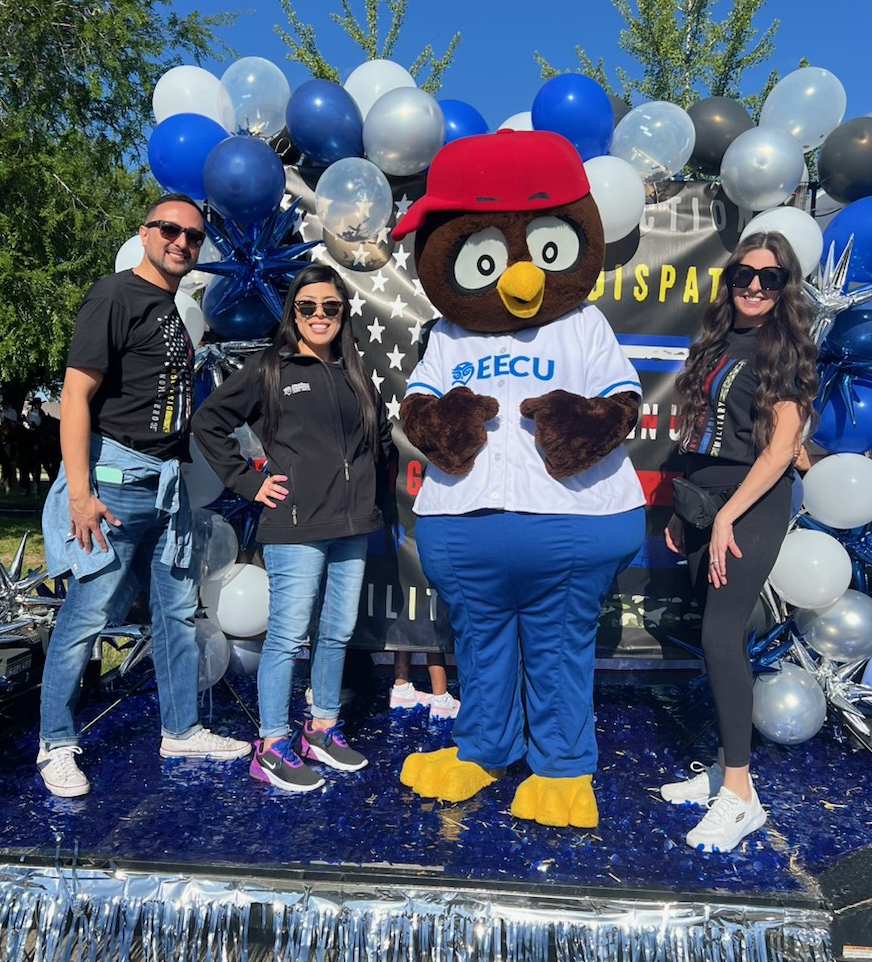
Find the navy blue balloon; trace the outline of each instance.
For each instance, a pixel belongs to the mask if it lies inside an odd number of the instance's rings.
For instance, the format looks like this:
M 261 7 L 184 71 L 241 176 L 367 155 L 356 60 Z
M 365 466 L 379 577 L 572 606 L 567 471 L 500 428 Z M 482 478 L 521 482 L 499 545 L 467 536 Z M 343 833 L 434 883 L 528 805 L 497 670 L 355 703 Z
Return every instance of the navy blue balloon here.
M 247 135 L 237 135 L 226 139 L 214 147 L 207 157 L 203 170 L 203 181 L 209 202 L 222 215 L 243 223 L 260 221 L 274 212 L 281 201 L 285 186 L 285 172 L 281 159 L 266 142 Z
M 313 79 L 304 83 L 292 93 L 286 109 L 286 119 L 289 135 L 294 144 L 310 159 L 326 166 L 342 158 L 363 156 L 364 151 L 362 139 L 363 119 L 359 108 L 354 100 L 340 84 L 322 79 Z
M 584 160 L 607 154 L 611 144 L 614 126 L 614 112 L 608 96 L 600 84 L 581 74 L 569 73 L 557 76 L 545 82 L 535 97 L 532 107 L 532 121 L 534 129 L 552 131 L 561 134 L 573 143 Z
M 872 448 L 872 380 L 864 377 L 855 377 L 850 380 L 851 410 L 847 406 L 844 398 L 838 387 L 834 389 L 820 413 L 820 418 L 812 440 L 831 453 L 853 453 L 862 454 Z
M 489 127 L 483 116 L 473 107 L 464 101 L 453 99 L 446 99 L 438 101 L 444 116 L 445 126 L 445 144 L 462 137 L 488 133 Z
M 148 141 L 148 159 L 151 170 L 157 180 L 166 191 L 185 193 L 196 199 L 204 198 L 206 194 L 203 178 L 203 170 L 207 157 L 216 145 L 229 137 L 228 132 L 217 122 L 200 114 L 180 113 L 166 118 L 155 127 Z
M 214 310 L 233 281 L 233 278 L 220 278 L 208 286 L 203 297 L 203 311 L 211 331 L 224 340 L 250 340 L 264 337 L 274 329 L 277 322 L 264 303 L 256 293 L 249 293 L 219 312 Z
M 822 346 L 822 353 L 831 354 L 847 359 L 872 362 L 872 304 L 868 303 L 854 306 L 839 313 L 835 317 Z
M 829 223 L 824 232 L 824 245 L 821 263 L 825 262 L 831 243 L 835 241 L 835 254 L 838 259 L 850 237 L 854 235 L 854 243 L 846 279 L 846 289 L 855 283 L 861 284 L 872 283 L 872 197 L 865 197 L 850 204 L 837 213 Z

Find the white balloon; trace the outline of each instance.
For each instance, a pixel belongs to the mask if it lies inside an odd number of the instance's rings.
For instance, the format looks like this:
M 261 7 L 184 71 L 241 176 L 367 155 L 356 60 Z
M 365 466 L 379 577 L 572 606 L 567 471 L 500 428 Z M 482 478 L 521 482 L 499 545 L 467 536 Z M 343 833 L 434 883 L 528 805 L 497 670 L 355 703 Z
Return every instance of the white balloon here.
M 824 525 L 838 529 L 849 529 L 872 522 L 872 460 L 860 454 L 844 453 L 830 455 L 815 463 L 803 479 L 803 504 L 809 515 Z
M 788 132 L 776 127 L 757 127 L 743 132 L 728 146 L 721 163 L 721 178 L 724 191 L 736 205 L 747 210 L 765 210 L 783 203 L 798 186 L 805 166 L 801 146 Z
M 199 303 L 188 293 L 178 290 L 175 296 L 175 304 L 184 325 L 195 347 L 199 344 L 205 334 L 205 319 Z
M 696 131 L 692 120 L 686 111 L 674 104 L 664 101 L 653 101 L 633 109 L 622 118 L 615 128 L 611 148 L 611 154 L 628 162 L 646 182 L 652 183 L 670 179 L 686 164 L 692 154 L 696 138 Z
M 639 223 L 645 208 L 645 186 L 637 171 L 628 163 L 620 158 L 612 156 L 597 156 L 585 162 L 585 168 L 590 185 L 591 192 L 599 210 L 606 243 L 611 243 L 621 239 L 631 232 Z
M 250 637 L 261 633 L 266 630 L 269 608 L 269 586 L 267 572 L 258 566 L 250 564 L 236 564 L 223 580 L 211 579 L 201 585 L 201 600 L 209 615 L 229 637 Z
M 757 215 L 749 221 L 741 235 L 741 239 L 758 232 L 780 232 L 791 245 L 799 261 L 803 276 L 807 276 L 818 266 L 823 248 L 823 234 L 816 220 L 803 210 L 795 207 L 777 207 Z
M 780 80 L 769 93 L 761 110 L 760 125 L 774 126 L 786 130 L 796 139 L 805 153 L 820 146 L 828 134 L 842 122 L 847 104 L 845 88 L 836 76 L 822 68 L 810 66 L 795 70 Z
M 354 69 L 344 84 L 344 89 L 356 101 L 364 121 L 374 103 L 384 94 L 391 90 L 402 87 L 417 87 L 416 81 L 408 71 L 397 63 L 384 59 L 373 59 L 365 62 Z
M 131 269 L 137 266 L 141 262 L 144 255 L 144 247 L 138 233 L 126 241 L 119 249 L 116 255 L 114 268 L 115 272 L 119 272 Z
M 363 145 L 368 158 L 387 175 L 405 176 L 421 172 L 428 166 L 444 141 L 445 127 L 443 113 L 436 100 L 429 94 L 417 88 L 402 87 L 389 91 L 378 99 L 369 112 L 363 126 Z
M 509 117 L 500 124 L 498 129 L 508 129 L 518 131 L 522 131 L 533 130 L 532 111 L 523 111 L 514 114 Z
M 235 129 L 267 139 L 280 132 L 285 125 L 286 108 L 291 94 L 289 83 L 280 69 L 270 61 L 260 57 L 251 56 L 241 58 L 230 65 L 221 77 L 221 82 L 229 94 L 235 113 Z
M 191 462 L 182 464 L 181 473 L 187 489 L 189 501 L 192 508 L 204 507 L 220 496 L 224 489 L 224 485 L 217 476 L 211 466 L 200 451 L 193 436 L 190 443 Z
M 833 537 L 823 532 L 806 529 L 799 529 L 787 534 L 769 577 L 770 585 L 785 602 L 799 608 L 826 608 L 842 596 L 850 584 L 852 573 L 850 557 L 844 547 Z
M 156 122 L 160 123 L 168 117 L 182 113 L 196 113 L 213 119 L 229 132 L 234 132 L 236 128 L 234 107 L 229 94 L 219 79 L 205 69 L 195 66 L 177 66 L 164 73 L 155 85 L 152 100 Z

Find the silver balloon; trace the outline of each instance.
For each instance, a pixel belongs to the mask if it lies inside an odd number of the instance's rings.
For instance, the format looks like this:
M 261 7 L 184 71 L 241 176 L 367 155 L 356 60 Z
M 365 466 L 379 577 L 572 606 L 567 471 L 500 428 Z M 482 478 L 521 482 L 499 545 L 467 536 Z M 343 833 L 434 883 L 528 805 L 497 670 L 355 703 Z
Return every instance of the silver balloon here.
M 833 605 L 823 610 L 803 610 L 796 614 L 796 627 L 806 643 L 817 653 L 836 662 L 845 662 L 872 657 L 872 598 L 857 590 L 849 589 Z
M 783 661 L 779 672 L 759 676 L 754 684 L 752 722 L 760 733 L 776 743 L 788 745 L 802 743 L 813 737 L 820 729 L 826 717 L 827 707 L 825 695 L 813 676 L 802 667 Z
M 780 80 L 769 93 L 762 107 L 760 118 L 761 126 L 774 126 L 788 131 L 799 143 L 803 151 L 807 152 L 820 146 L 828 134 L 841 123 L 847 104 L 846 92 L 842 84 L 836 76 L 822 68 L 810 66 L 795 70 Z
M 444 141 L 444 116 L 436 100 L 426 92 L 414 87 L 400 87 L 389 91 L 379 98 L 370 109 L 363 126 L 363 143 L 367 158 L 385 173 L 397 176 L 405 176 L 417 173 L 427 168 Z
M 804 159 L 801 146 L 788 132 L 776 127 L 756 127 L 739 135 L 726 149 L 721 165 L 721 177 L 724 190 L 729 198 L 740 207 L 747 210 L 758 211 L 778 206 L 790 196 L 799 184 L 805 169 Z

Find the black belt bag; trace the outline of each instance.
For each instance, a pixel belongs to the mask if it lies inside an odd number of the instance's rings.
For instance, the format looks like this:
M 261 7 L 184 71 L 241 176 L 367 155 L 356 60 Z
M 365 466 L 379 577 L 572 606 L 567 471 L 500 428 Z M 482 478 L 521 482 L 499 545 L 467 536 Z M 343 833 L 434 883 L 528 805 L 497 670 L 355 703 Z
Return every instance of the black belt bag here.
M 729 488 L 712 491 L 700 487 L 684 478 L 674 478 L 672 482 L 674 512 L 681 520 L 699 529 L 705 529 L 712 525 L 717 513 L 736 490 L 738 485 Z

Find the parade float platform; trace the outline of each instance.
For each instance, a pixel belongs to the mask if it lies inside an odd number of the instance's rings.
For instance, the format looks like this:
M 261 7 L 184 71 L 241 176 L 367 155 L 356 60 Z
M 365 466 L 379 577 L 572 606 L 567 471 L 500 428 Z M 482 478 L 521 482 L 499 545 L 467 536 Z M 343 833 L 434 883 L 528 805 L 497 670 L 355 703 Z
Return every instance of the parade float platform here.
M 596 830 L 553 829 L 514 819 L 508 811 L 515 788 L 527 772 L 521 764 L 466 804 L 441 804 L 419 798 L 399 783 L 398 772 L 407 753 L 441 747 L 450 742 L 450 722 L 430 722 L 426 709 L 388 710 L 388 678 L 375 673 L 346 712 L 348 739 L 371 759 L 360 774 L 325 770 L 327 787 L 310 795 L 288 795 L 247 777 L 248 760 L 220 763 L 160 759 L 156 695 L 145 665 L 109 690 L 93 694 L 81 706 L 82 719 L 97 719 L 84 735 L 82 763 L 94 786 L 90 796 L 65 801 L 48 795 L 35 771 L 36 724 L 6 734 L 0 785 L 0 955 L 7 959 L 147 959 L 540 960 L 750 960 L 862 958 L 872 957 L 872 800 L 869 789 L 872 754 L 828 722 L 816 738 L 800 746 L 755 745 L 753 766 L 770 821 L 732 853 L 703 855 L 686 848 L 684 837 L 701 810 L 667 805 L 656 792 L 660 782 L 679 776 L 693 758 L 707 759 L 714 747 L 705 685 L 625 683 L 626 673 L 601 672 L 595 695 L 601 761 L 596 786 L 602 820 Z M 254 678 L 229 676 L 203 708 L 216 731 L 253 735 Z M 292 709 L 302 715 L 304 681 L 300 681 Z

